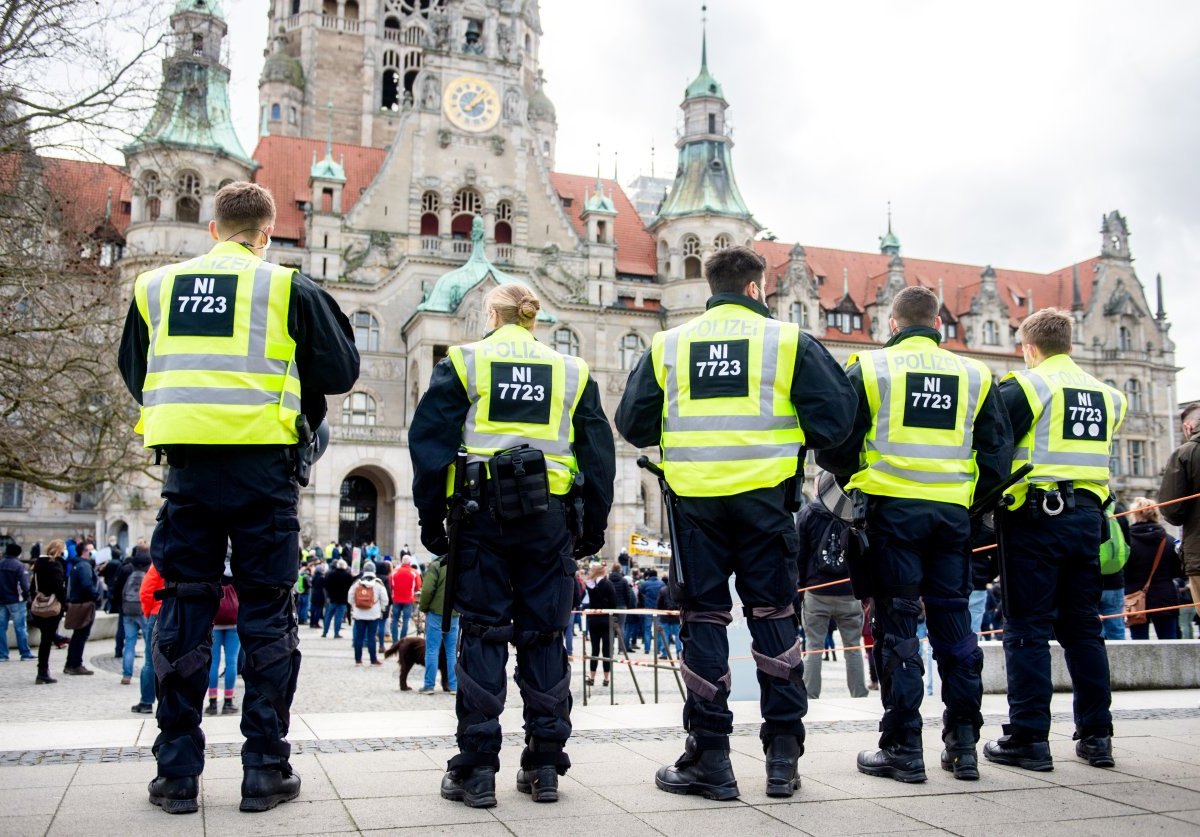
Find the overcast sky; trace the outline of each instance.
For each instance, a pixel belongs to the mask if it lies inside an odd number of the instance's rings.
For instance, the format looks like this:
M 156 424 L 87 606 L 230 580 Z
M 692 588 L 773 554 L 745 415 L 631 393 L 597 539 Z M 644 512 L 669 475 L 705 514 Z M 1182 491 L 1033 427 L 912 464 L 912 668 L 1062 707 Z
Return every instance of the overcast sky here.
M 1099 253 L 1101 215 L 1116 208 L 1129 220 L 1131 250 L 1152 311 L 1154 275 L 1162 272 L 1181 367 L 1200 351 L 1200 331 L 1187 320 L 1200 298 L 1192 272 L 1200 261 L 1200 51 L 1200 3 L 1114 0 L 1033 0 L 989 4 L 952 2 L 802 2 L 796 0 L 709 0 L 709 69 L 724 88 L 735 132 L 734 169 L 744 197 L 758 221 L 786 240 L 817 246 L 874 251 L 885 225 L 888 200 L 905 254 L 915 257 L 1048 272 Z M 658 175 L 674 172 L 677 107 L 700 62 L 700 3 L 687 0 L 543 0 L 541 61 L 558 115 L 557 170 L 593 173 L 600 143 L 603 174 L 611 177 L 616 152 L 622 184 L 650 170 L 653 144 Z M 224 0 L 229 24 L 235 119 L 248 151 L 257 136 L 257 85 L 266 35 L 266 0 Z M 1199 366 L 1179 374 L 1180 399 L 1200 398 Z

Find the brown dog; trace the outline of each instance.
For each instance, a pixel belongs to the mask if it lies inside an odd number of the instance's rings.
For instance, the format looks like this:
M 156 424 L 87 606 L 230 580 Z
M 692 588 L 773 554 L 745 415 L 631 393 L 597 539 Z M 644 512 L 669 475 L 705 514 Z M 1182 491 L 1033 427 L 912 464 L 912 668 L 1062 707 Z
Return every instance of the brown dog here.
M 400 690 L 405 691 L 411 690 L 407 682 L 407 677 L 411 669 L 416 665 L 425 666 L 426 644 L 424 637 L 418 636 L 409 636 L 397 640 L 384 654 L 385 659 L 398 656 L 398 663 L 400 667 L 399 678 Z M 445 644 L 440 650 L 438 664 L 443 691 L 449 691 L 447 672 L 447 661 Z

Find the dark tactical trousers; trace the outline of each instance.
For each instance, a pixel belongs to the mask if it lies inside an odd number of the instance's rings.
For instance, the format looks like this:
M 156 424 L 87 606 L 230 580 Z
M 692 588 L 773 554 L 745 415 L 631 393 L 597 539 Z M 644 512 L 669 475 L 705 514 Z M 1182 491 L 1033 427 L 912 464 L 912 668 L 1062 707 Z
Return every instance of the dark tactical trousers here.
M 553 764 L 563 773 L 570 763 L 562 749 L 571 732 L 570 670 L 562 635 L 570 619 L 576 568 L 563 504 L 558 497 L 551 497 L 549 511 L 502 524 L 493 518 L 486 507 L 462 523 L 455 609 L 461 615 L 457 664 L 458 693 L 456 698 L 458 755 L 449 761 L 450 770 L 480 765 L 498 769 L 502 736 L 499 717 L 506 701 L 508 644 L 515 645 L 517 662 L 514 678 L 524 700 L 524 726 L 527 744 L 521 767 Z
M 784 489 L 780 486 L 723 497 L 680 497 L 676 534 L 686 593 L 677 601 L 681 610 L 682 668 L 687 694 L 683 716 L 685 728 L 697 738 L 700 749 L 727 749 L 733 718 L 727 702 L 731 687 L 727 625 L 732 622 L 729 579 L 732 574 L 752 638 L 752 652 L 757 666 L 764 741 L 779 735 L 795 735 L 803 745 L 807 697 L 803 681 L 802 644 L 795 638 L 798 619 L 793 607 L 797 586 L 799 540 L 790 513 L 784 509 Z
M 233 583 L 239 594 L 238 631 L 245 657 L 241 731 L 245 736 L 241 761 L 247 767 L 278 766 L 287 772 L 290 747 L 286 740 L 300 664 L 297 623 L 292 592 L 298 573 L 299 540 L 298 493 L 288 450 L 279 446 L 191 446 L 182 451 L 182 467 L 169 467 L 162 494 L 165 499 L 151 543 L 152 559 L 167 584 L 152 649 L 159 700 L 157 715 L 160 732 L 154 745 L 160 775 L 173 778 L 202 773 L 205 741 L 200 725 L 211 660 L 212 624 L 219 602 L 227 542 L 231 543 Z
M 1007 611 L 1003 637 L 1007 668 L 1010 723 L 1005 732 L 1035 741 L 1048 739 L 1052 688 L 1049 643 L 1052 635 L 1063 647 L 1074 690 L 1074 713 L 1077 730 L 1081 736 L 1111 734 L 1109 667 L 1098 613 L 1101 590 L 1098 551 L 1105 523 L 1097 501 L 1089 493 L 1076 494 L 1076 509 L 1051 518 L 1043 515 L 1031 519 L 1024 507 L 1004 516 L 1007 569 Z
M 942 699 L 947 711 L 945 719 L 948 726 L 971 725 L 978 731 L 982 725 L 981 706 L 983 656 L 971 627 L 968 605 L 971 588 L 970 555 L 970 526 L 966 508 L 954 504 L 873 496 L 869 504 L 868 527 L 875 599 L 872 653 L 880 681 L 880 694 L 885 710 L 880 726 L 880 746 L 920 746 L 922 723 L 920 708 L 924 690 L 924 667 L 916 629 L 923 599 L 929 640 L 942 682 Z

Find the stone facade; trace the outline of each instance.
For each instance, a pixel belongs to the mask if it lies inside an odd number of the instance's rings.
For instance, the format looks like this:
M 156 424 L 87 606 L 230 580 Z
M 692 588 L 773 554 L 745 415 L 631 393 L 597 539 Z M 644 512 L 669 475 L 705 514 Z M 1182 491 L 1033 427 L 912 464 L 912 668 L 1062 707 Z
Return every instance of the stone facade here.
M 233 155 L 192 155 L 184 148 L 146 148 L 128 156 L 135 205 L 122 269 L 131 281 L 139 270 L 207 250 L 203 223 L 181 223 L 166 209 L 175 196 L 163 190 L 157 219 L 148 216 L 143 185 L 152 165 L 164 184 L 187 165 L 201 175 L 202 202 L 224 178 L 253 177 L 272 184 L 282 208 L 296 216 L 294 232 L 277 232 L 271 259 L 299 267 L 325 284 L 352 319 L 363 358 L 362 375 L 352 394 L 329 399 L 332 444 L 302 496 L 303 530 L 316 541 L 372 535 L 386 553 L 418 542 L 406 429 L 434 367 L 450 346 L 482 336 L 482 297 L 492 280 L 447 288 L 446 277 L 469 257 L 472 220 L 482 218 L 484 252 L 492 266 L 536 289 L 547 315 L 538 338 L 587 359 L 611 417 L 630 369 L 657 331 L 700 313 L 709 294 L 698 267 L 711 252 L 732 244 L 753 244 L 768 261 L 768 292 L 777 317 L 799 322 L 842 361 L 886 338 L 886 311 L 897 290 L 922 283 L 942 294 L 947 346 L 981 359 L 999 376 L 1021 365 L 1014 329 L 1028 312 L 1051 304 L 1072 309 L 1078 326 L 1076 357 L 1084 368 L 1130 393 L 1131 409 L 1114 457 L 1115 487 L 1127 497 L 1152 493 L 1175 434 L 1174 353 L 1161 300 L 1152 312 L 1129 255 L 1127 222 L 1116 212 L 1104 216 L 1100 256 L 1050 274 L 1032 274 L 906 258 L 890 226 L 877 252 L 836 251 L 756 238 L 762 227 L 745 208 L 733 179 L 732 140 L 723 126 L 727 103 L 706 65 L 684 96 L 678 172 L 660 214 L 648 222 L 614 181 L 554 172 L 556 117 L 536 58 L 541 31 L 534 0 L 270 0 L 272 42 L 259 91 L 266 134 L 250 162 Z M 657 484 L 635 466 L 637 451 L 618 441 L 618 473 L 606 555 L 615 555 L 633 531 L 656 535 L 664 529 Z M 98 512 L 102 531 L 119 519 L 138 536 L 151 532 L 154 510 L 130 507 L 130 496 L 153 497 L 149 488 L 112 490 Z M 282 180 L 282 153 L 326 139 L 326 166 L 294 181 Z M 396 107 L 383 105 L 384 84 L 400 84 Z M 0 511 L 0 525 L 21 525 Z M 343 180 L 317 173 L 343 171 Z

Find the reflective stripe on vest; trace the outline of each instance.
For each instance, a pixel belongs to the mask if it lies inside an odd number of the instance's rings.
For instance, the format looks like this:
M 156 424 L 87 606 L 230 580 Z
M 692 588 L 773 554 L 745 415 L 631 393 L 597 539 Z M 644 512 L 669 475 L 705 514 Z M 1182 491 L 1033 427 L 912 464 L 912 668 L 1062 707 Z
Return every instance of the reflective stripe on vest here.
M 1049 486 L 1053 483 L 1069 481 L 1094 493 L 1103 501 L 1109 497 L 1109 460 L 1113 438 L 1124 419 L 1127 403 L 1123 393 L 1101 382 L 1082 370 L 1069 355 L 1059 354 L 1045 359 L 1037 368 L 1012 372 L 1007 377 L 1017 381 L 1027 399 L 1033 419 L 1029 432 L 1017 443 L 1013 464 L 1014 470 L 1029 462 L 1035 467 L 1011 492 L 1016 500 L 1014 508 L 1024 503 L 1030 485 Z M 1067 405 L 1064 389 L 1068 387 L 1099 392 L 1105 401 L 1105 439 L 1067 439 L 1063 430 Z
M 563 355 L 537 342 L 527 330 L 517 325 L 500 327 L 483 341 L 450 349 L 450 358 L 467 393 L 470 405 L 463 431 L 463 445 L 470 454 L 469 461 L 485 461 L 499 451 L 524 444 L 542 451 L 546 458 L 551 493 L 562 495 L 569 491 L 578 468 L 573 449 L 573 414 L 581 397 L 588 373 L 586 364 L 579 358 Z M 494 362 L 529 360 L 531 364 L 551 366 L 552 380 L 549 422 L 543 425 L 525 422 L 494 421 L 480 409 L 485 403 L 489 409 L 493 402 L 490 391 L 481 390 L 481 381 L 491 382 Z M 493 353 L 492 346 L 528 345 L 523 356 Z
M 974 424 L 991 384 L 991 375 L 983 365 L 941 349 L 930 337 L 911 337 L 887 349 L 874 350 L 850 359 L 859 360 L 872 417 L 872 428 L 865 439 L 862 460 L 865 467 L 853 476 L 848 486 L 870 494 L 902 498 L 911 497 L 970 506 L 977 474 L 973 458 Z M 927 390 L 931 385 L 939 387 L 948 376 L 954 389 L 953 427 L 939 427 L 937 421 L 922 423 L 908 416 L 909 407 L 917 408 L 917 397 L 944 399 L 949 392 Z M 909 374 L 921 375 L 922 392 L 910 391 Z M 911 394 L 915 403 L 907 403 Z
M 167 444 L 294 444 L 297 438 L 295 420 L 301 409 L 299 377 L 295 365 L 295 343 L 286 330 L 293 270 L 262 262 L 239 245 L 221 241 L 207 255 L 141 275 L 135 284 L 135 299 L 150 333 L 140 430 L 148 447 Z M 233 277 L 232 298 L 214 297 L 224 306 L 232 306 L 232 315 L 225 324 L 230 333 L 211 336 L 172 333 L 171 296 L 176 278 L 193 273 L 210 273 L 218 277 Z M 198 309 L 200 296 L 180 297 L 179 313 L 185 313 L 188 300 L 196 300 L 190 313 L 204 315 L 209 309 Z
M 768 319 L 742 306 L 728 304 L 714 307 L 699 317 L 672 330 L 656 335 L 651 351 L 656 376 L 665 393 L 662 423 L 663 467 L 672 488 L 681 496 L 716 496 L 774 486 L 794 475 L 804 435 L 789 396 L 800 339 L 798 327 Z M 745 369 L 739 369 L 747 394 L 692 397 L 692 346 L 699 342 L 719 345 L 745 342 Z

